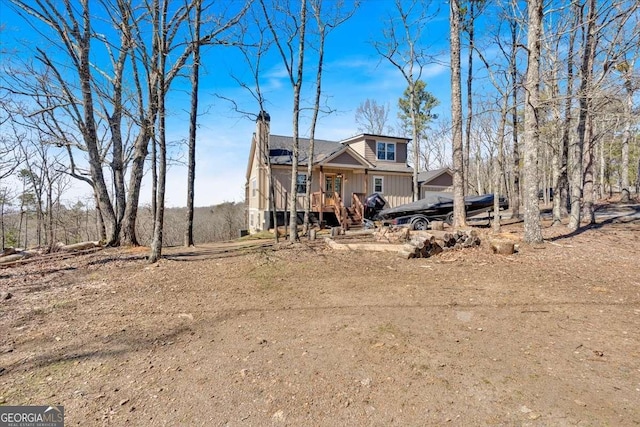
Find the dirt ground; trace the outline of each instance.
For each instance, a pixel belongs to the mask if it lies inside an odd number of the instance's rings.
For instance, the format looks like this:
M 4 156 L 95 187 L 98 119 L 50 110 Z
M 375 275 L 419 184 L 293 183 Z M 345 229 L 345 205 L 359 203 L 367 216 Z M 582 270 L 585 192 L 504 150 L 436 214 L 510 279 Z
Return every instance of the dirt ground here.
M 403 260 L 389 253 L 333 252 L 321 241 L 282 246 L 210 245 L 192 249 L 174 248 L 156 265 L 147 265 L 140 250 L 111 249 L 57 261 L 42 261 L 0 270 L 0 295 L 12 297 L 0 301 L 0 404 L 64 405 L 67 426 L 168 426 L 251 426 L 274 425 L 309 426 L 416 426 L 429 425 L 634 426 L 640 422 L 640 205 L 605 205 L 597 225 L 570 236 L 565 227 L 554 228 L 544 221 L 544 245 L 520 245 L 520 252 L 511 256 L 491 255 L 484 228 L 480 230 L 484 242 L 479 248 L 448 252 L 432 258 Z M 503 234 L 518 240 L 522 223 L 505 226 Z

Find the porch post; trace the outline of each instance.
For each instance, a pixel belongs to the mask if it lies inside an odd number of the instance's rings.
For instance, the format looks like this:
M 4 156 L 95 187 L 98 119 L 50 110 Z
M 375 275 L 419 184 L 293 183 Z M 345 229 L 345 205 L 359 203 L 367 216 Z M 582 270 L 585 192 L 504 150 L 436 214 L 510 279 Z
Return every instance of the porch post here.
M 323 167 L 321 164 L 319 174 L 320 201 L 319 214 L 319 218 L 320 226 L 322 227 L 323 218 L 324 204 L 324 190 L 323 192 L 324 176 Z
M 365 196 L 366 198 L 369 194 L 368 187 L 368 169 L 365 169 L 364 187 L 364 190 Z

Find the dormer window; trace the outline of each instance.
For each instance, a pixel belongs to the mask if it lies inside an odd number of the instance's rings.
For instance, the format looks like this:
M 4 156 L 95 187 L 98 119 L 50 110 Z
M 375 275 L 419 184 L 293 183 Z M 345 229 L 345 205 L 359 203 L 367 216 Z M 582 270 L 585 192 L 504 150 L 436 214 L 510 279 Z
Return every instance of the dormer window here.
M 396 143 L 377 142 L 377 159 L 382 160 L 395 161 Z

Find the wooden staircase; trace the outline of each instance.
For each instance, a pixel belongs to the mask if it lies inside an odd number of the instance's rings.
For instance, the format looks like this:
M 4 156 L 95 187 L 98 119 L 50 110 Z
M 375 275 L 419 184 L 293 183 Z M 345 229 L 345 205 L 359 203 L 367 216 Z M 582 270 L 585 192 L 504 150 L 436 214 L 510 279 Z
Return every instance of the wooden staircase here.
M 363 226 L 363 220 L 362 216 L 358 213 L 356 208 L 352 207 L 346 207 L 346 217 L 345 219 L 346 227 L 343 225 L 346 229 L 361 229 Z
M 341 225 L 345 230 L 352 229 L 358 229 L 363 227 L 364 211 L 364 206 L 362 202 L 365 194 L 359 193 L 352 193 L 352 207 L 346 207 L 342 206 L 342 213 L 340 221 Z

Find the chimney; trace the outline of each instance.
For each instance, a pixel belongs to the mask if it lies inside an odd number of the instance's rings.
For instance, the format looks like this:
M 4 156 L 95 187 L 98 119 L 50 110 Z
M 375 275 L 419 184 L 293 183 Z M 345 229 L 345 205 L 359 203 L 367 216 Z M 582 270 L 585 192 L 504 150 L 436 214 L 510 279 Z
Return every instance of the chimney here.
M 270 124 L 270 115 L 266 111 L 262 110 L 258 115 L 256 121 L 256 128 L 257 148 L 262 157 L 265 162 L 269 153 L 269 146 Z

